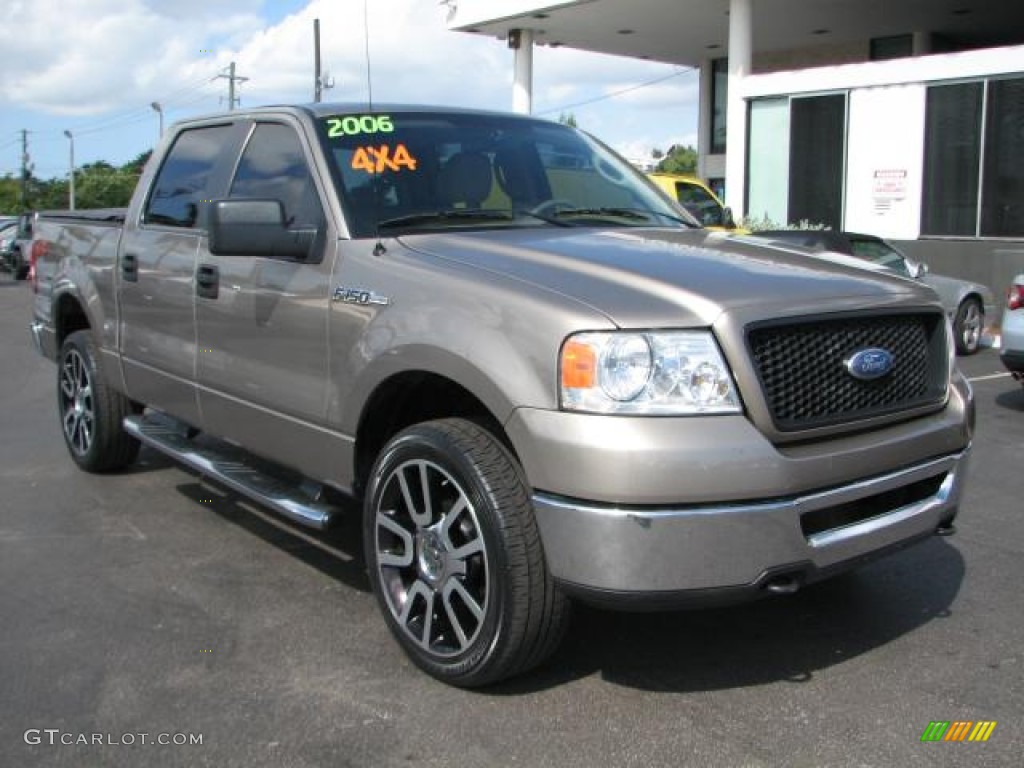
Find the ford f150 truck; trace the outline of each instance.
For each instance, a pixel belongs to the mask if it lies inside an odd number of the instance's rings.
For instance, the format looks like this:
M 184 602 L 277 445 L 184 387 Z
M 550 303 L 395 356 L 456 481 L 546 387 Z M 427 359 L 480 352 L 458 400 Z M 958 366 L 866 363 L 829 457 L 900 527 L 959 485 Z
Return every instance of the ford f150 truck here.
M 40 352 L 56 362 L 58 412 L 70 456 L 83 469 L 100 473 L 128 465 L 143 443 L 298 522 L 323 529 L 339 511 L 340 493 L 362 499 L 365 556 L 370 580 L 389 628 L 416 665 L 451 685 L 478 686 L 521 672 L 549 656 L 563 634 L 572 597 L 625 608 L 669 607 L 784 593 L 954 526 L 973 429 L 973 394 L 955 367 L 948 321 L 932 293 L 909 280 L 815 258 L 797 248 L 745 242 L 709 232 L 600 142 L 573 128 L 522 116 L 437 108 L 321 105 L 239 111 L 180 123 L 162 139 L 127 210 L 41 213 L 32 248 L 36 296 L 32 332 Z

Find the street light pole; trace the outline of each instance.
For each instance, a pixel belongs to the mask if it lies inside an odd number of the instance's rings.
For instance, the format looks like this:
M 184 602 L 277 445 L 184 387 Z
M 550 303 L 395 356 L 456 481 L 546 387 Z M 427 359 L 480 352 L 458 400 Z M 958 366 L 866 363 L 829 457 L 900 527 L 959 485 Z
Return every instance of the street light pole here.
M 64 130 L 64 134 L 69 140 L 69 206 L 70 210 L 75 210 L 75 171 L 74 148 L 74 139 L 71 130 Z
M 159 130 L 158 139 L 162 137 L 164 130 L 164 118 L 161 104 L 155 101 L 151 103 L 151 108 L 157 112 L 159 117 Z

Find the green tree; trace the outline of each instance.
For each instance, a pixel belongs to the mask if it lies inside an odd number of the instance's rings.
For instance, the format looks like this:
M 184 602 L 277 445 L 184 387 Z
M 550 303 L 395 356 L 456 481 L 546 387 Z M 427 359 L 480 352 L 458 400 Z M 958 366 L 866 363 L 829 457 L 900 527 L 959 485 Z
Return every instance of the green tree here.
M 663 155 L 657 165 L 655 170 L 659 172 L 689 175 L 695 174 L 697 167 L 697 151 L 693 146 L 673 145 Z M 655 154 L 655 160 L 660 156 Z
M 559 115 L 558 122 L 573 128 L 579 128 L 578 123 L 573 113 L 562 113 Z

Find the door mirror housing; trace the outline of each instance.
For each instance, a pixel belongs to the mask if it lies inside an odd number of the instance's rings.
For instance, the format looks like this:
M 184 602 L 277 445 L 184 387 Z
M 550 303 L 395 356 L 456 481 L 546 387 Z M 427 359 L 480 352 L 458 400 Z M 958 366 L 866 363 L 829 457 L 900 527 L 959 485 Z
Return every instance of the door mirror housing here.
M 213 255 L 236 256 L 259 256 L 298 259 L 307 259 L 317 235 L 316 228 L 290 229 L 286 226 L 283 203 L 278 199 L 224 199 L 212 201 L 208 226 L 209 250 Z
M 922 278 L 929 273 L 929 268 L 927 264 L 907 259 L 906 264 L 909 273 L 912 278 L 917 279 Z
M 733 229 L 737 228 L 731 207 L 724 206 L 722 210 L 723 226 L 729 229 Z

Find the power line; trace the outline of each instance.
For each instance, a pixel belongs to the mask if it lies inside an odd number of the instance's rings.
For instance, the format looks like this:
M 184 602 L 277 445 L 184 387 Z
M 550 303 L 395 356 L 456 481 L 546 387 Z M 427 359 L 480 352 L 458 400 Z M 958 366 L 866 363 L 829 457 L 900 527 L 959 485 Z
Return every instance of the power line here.
M 88 134 L 107 129 L 141 122 L 152 116 L 152 109 L 148 104 L 144 107 L 137 107 L 121 112 L 94 119 L 72 124 L 71 129 L 76 133 Z M 209 85 L 217 77 L 206 74 L 201 78 L 193 80 L 164 96 L 159 97 L 160 104 L 173 105 L 176 100 L 186 97 Z M 62 132 L 60 130 L 53 129 L 41 131 L 33 131 L 34 134 L 43 136 L 45 140 L 60 141 Z M 53 134 L 52 138 L 47 134 Z
M 617 97 L 627 93 L 642 89 L 679 76 L 696 71 L 696 67 L 687 67 L 657 78 L 589 99 L 535 113 L 540 116 L 564 111 Z

